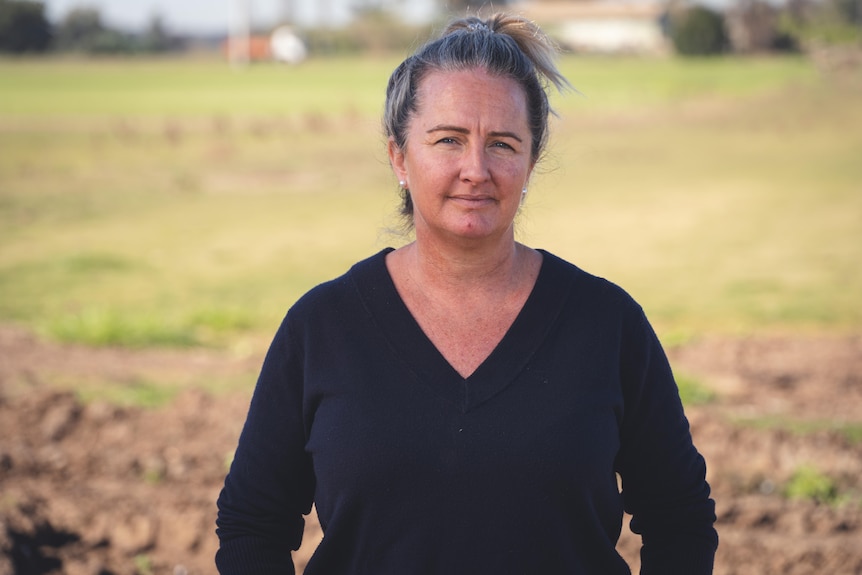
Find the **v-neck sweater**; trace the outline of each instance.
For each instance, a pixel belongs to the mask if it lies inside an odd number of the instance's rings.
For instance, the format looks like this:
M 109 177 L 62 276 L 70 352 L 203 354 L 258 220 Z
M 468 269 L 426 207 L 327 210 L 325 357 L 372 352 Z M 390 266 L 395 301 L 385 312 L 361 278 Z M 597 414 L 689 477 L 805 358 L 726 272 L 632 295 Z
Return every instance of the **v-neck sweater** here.
M 711 574 L 717 539 L 714 508 L 701 455 L 695 449 L 668 361 L 640 306 L 620 288 L 542 250 L 542 266 L 528 300 L 496 348 L 468 378 L 461 377 L 425 335 L 398 294 L 384 262 L 388 249 L 354 265 L 345 275 L 314 288 L 292 306 L 273 339 L 258 380 L 235 455 L 219 499 L 217 567 L 222 574 L 293 573 L 291 552 L 300 546 L 305 515 L 314 503 L 325 536 L 305 569 L 305 575 L 371 574 L 375 575 L 542 574 L 624 575 L 631 571 L 616 551 L 624 510 L 632 514 L 631 528 L 643 537 L 641 574 Z

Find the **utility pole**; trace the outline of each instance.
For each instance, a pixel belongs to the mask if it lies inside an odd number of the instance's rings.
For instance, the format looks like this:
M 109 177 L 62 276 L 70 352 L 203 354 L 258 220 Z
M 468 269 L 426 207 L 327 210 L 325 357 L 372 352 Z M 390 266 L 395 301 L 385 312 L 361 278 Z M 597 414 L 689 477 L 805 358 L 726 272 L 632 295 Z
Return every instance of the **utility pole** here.
M 294 25 L 296 21 L 296 0 L 283 0 L 283 16 L 282 16 L 284 23 Z
M 319 0 L 318 3 L 321 27 L 327 29 L 332 28 L 333 18 L 333 9 L 332 0 Z
M 232 13 L 229 40 L 229 59 L 232 66 L 236 68 L 241 68 L 248 65 L 250 58 L 250 24 L 251 0 L 233 0 L 233 9 Z

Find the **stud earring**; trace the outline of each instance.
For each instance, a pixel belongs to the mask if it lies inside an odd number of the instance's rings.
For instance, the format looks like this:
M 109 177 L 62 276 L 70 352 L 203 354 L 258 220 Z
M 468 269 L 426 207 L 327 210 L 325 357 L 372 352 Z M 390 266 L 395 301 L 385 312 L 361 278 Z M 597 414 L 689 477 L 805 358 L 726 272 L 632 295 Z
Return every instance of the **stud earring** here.
M 402 188 L 405 188 L 406 186 L 406 182 L 404 180 L 400 180 L 399 182 L 399 186 Z

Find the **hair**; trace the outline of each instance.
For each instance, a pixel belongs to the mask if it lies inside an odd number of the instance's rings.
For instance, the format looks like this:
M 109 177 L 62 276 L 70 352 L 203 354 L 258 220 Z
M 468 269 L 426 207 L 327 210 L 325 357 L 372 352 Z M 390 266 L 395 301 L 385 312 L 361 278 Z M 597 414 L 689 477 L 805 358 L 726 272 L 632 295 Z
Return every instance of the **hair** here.
M 427 43 L 406 59 L 394 71 L 388 81 L 383 123 L 385 136 L 392 139 L 398 148 L 406 150 L 407 133 L 410 121 L 418 108 L 417 93 L 422 80 L 431 72 L 482 69 L 492 75 L 512 79 L 522 87 L 526 95 L 528 122 L 531 133 L 531 156 L 535 163 L 541 158 L 548 139 L 548 122 L 551 111 L 548 96 L 549 84 L 561 91 L 572 87 L 554 65 L 559 48 L 536 24 L 520 16 L 502 13 L 487 18 L 469 17 L 452 21 L 438 38 Z M 412 224 L 413 207 L 409 192 L 406 188 L 402 193 L 401 214 Z

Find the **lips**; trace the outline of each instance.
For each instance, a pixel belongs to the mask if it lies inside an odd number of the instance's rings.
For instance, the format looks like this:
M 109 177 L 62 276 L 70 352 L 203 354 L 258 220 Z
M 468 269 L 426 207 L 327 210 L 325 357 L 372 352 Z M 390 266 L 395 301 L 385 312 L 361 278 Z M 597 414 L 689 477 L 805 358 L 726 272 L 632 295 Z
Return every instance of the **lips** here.
M 454 196 L 450 196 L 450 200 L 454 201 L 459 204 L 472 207 L 479 207 L 491 203 L 495 203 L 496 201 L 492 196 L 486 195 L 458 195 Z

